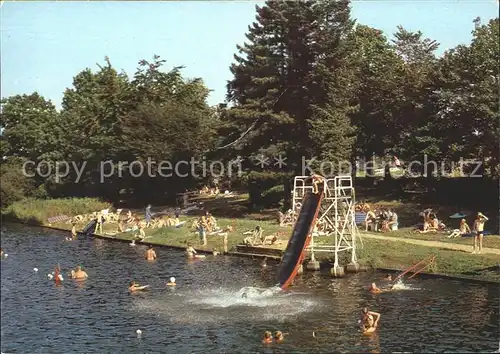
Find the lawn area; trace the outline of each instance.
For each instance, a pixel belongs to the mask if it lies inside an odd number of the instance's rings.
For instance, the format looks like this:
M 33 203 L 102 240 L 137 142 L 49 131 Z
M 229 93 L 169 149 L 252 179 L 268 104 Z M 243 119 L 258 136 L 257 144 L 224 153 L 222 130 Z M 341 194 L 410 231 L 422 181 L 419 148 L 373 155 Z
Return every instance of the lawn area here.
M 497 267 L 500 262 L 498 255 L 483 254 L 477 255 L 459 251 L 393 241 L 362 238 L 363 247 L 358 243 L 358 259 L 361 264 L 376 268 L 383 268 L 404 269 L 431 255 L 436 255 L 437 261 L 435 265 L 426 271 L 438 273 L 500 282 L 500 274 Z M 291 227 L 280 227 L 277 220 L 277 209 L 270 209 L 252 213 L 248 212 L 248 195 L 236 195 L 231 198 L 196 196 L 190 200 L 203 203 L 203 208 L 215 215 L 219 227 L 223 229 L 227 226 L 231 225 L 235 231 L 230 232 L 228 238 L 228 249 L 232 249 L 246 237 L 243 232 L 253 230 L 258 224 L 263 228 L 265 236 L 282 231 L 285 242 L 291 234 Z M 197 233 L 191 229 L 191 223 L 203 212 L 200 208 L 194 215 L 181 216 L 181 221 L 186 221 L 185 225 L 179 228 L 169 227 L 158 229 L 146 229 L 147 242 L 175 246 L 185 247 L 189 241 L 196 248 L 210 251 L 214 248 L 223 250 L 223 236 L 207 236 L 208 245 L 201 248 Z M 410 232 L 411 228 L 404 228 L 398 231 L 382 234 L 386 236 L 471 245 L 473 240 L 469 238 L 448 239 L 443 234 L 418 234 Z M 418 218 L 418 211 L 427 206 L 395 201 L 381 201 L 376 203 L 377 206 L 387 206 L 399 213 L 401 223 L 408 225 L 411 221 Z M 117 234 L 117 224 L 105 223 L 103 229 L 104 233 L 122 239 L 129 240 L 133 238 L 133 232 Z M 500 249 L 500 236 L 486 236 L 484 240 L 484 247 Z M 317 258 L 327 261 L 332 259 L 332 254 L 319 253 Z M 52 226 L 69 230 L 72 226 L 67 223 L 52 224 Z M 439 215 L 452 215 L 444 208 L 435 208 Z M 331 238 L 316 238 L 315 242 L 332 243 Z M 158 212 L 164 210 L 165 206 L 153 206 L 153 212 Z M 140 216 L 144 215 L 144 210 L 133 210 Z M 347 254 L 343 254 L 347 257 L 341 264 L 348 264 Z M 76 227 L 81 230 L 86 224 L 81 224 Z
M 401 230 L 380 234 L 387 236 L 407 238 L 423 240 L 436 241 L 447 243 L 452 243 L 459 244 L 468 245 L 472 246 L 474 241 L 473 237 L 469 237 L 447 238 L 447 234 L 440 233 L 438 234 L 423 234 L 411 232 L 413 230 L 410 228 L 401 229 Z M 483 247 L 494 248 L 500 249 L 500 235 L 488 235 L 483 237 Z
M 386 268 L 403 270 L 432 255 L 436 255 L 436 260 L 435 264 L 425 271 L 429 273 L 437 273 L 456 276 L 500 282 L 500 273 L 498 268 L 500 261 L 498 255 L 483 254 L 479 255 L 452 250 L 438 249 L 432 247 L 380 240 L 363 238 L 362 242 L 363 246 L 359 243 L 357 251 L 358 259 L 359 263 L 373 268 Z M 321 253 L 315 258 L 331 261 L 333 259 L 333 255 Z M 315 238 L 316 242 L 326 243 L 331 241 L 327 239 Z M 343 261 L 347 264 L 347 259 Z

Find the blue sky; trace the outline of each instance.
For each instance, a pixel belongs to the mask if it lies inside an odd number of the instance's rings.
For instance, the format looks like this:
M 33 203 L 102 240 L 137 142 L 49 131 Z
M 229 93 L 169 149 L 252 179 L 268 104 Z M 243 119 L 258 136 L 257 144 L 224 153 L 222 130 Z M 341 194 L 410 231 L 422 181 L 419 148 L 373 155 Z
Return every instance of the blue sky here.
M 72 77 L 85 68 L 97 69 L 96 63 L 103 63 L 105 56 L 109 56 L 114 68 L 125 70 L 131 76 L 134 72 L 138 61 L 143 58 L 150 59 L 155 53 L 167 60 L 167 68 L 180 65 L 186 66 L 183 72 L 186 77 L 201 77 L 212 91 L 208 102 L 213 105 L 224 101 L 226 81 L 232 78 L 229 69 L 237 45 L 244 42 L 246 29 L 255 20 L 255 5 L 264 3 L 258 1 L 108 2 L 3 2 L 1 9 L 1 97 L 37 91 L 59 107 L 64 90 L 72 85 Z M 498 0 L 454 1 L 437 0 L 417 1 L 388 0 L 384 1 L 352 1 L 352 16 L 361 23 L 378 28 L 388 34 L 394 33 L 397 26 L 401 25 L 410 30 L 421 30 L 425 35 L 441 43 L 440 53 L 459 44 L 470 43 L 474 17 L 479 16 L 483 23 L 498 16 Z

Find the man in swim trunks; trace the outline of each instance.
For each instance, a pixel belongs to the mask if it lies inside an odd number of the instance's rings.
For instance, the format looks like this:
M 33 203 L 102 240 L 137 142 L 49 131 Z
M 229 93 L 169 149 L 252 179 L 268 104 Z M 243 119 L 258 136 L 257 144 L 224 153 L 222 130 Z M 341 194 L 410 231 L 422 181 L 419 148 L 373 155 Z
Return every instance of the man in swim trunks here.
M 485 222 L 489 220 L 486 216 L 479 212 L 475 221 L 473 229 L 477 232 L 474 238 L 474 248 L 472 253 L 481 253 L 482 249 L 482 244 L 484 229 Z M 478 245 L 479 243 L 479 248 L 477 247 Z
M 319 193 L 319 189 L 318 185 L 324 182 L 324 177 L 321 176 L 316 174 L 312 174 L 310 178 L 311 178 L 313 186 L 313 192 L 314 194 L 318 194 Z
M 88 278 L 88 274 L 83 270 L 82 270 L 81 266 L 77 266 L 76 270 L 72 270 L 71 273 L 71 275 L 72 279 L 79 280 L 87 279 Z
M 156 259 L 157 257 L 157 256 L 154 250 L 152 245 L 150 245 L 148 250 L 145 252 L 145 256 L 146 260 L 151 261 Z
M 379 313 L 374 312 L 370 311 L 366 308 L 363 308 L 362 313 L 362 317 L 360 321 L 362 328 L 363 332 L 365 333 L 369 333 L 374 332 L 377 327 L 379 321 L 381 317 Z

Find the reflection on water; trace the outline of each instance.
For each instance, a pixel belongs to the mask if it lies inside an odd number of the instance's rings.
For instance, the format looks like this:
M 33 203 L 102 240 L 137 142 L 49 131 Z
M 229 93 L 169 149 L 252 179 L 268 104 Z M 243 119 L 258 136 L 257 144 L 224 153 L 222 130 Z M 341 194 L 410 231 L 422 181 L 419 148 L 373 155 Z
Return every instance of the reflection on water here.
M 2 352 L 37 353 L 60 352 L 82 353 L 95 352 L 146 352 L 151 353 L 180 352 L 200 353 L 215 352 L 393 352 L 492 352 L 498 349 L 499 313 L 499 286 L 432 279 L 412 279 L 396 287 L 396 291 L 375 295 L 366 291 L 373 280 L 382 288 L 390 287 L 380 274 L 373 273 L 356 274 L 342 279 L 334 279 L 319 273 L 309 273 L 297 278 L 295 285 L 289 292 L 270 287 L 276 283 L 276 266 L 271 264 L 264 271 L 257 260 L 232 258 L 219 256 L 197 261 L 187 261 L 181 252 L 157 248 L 158 261 L 148 262 L 143 259 L 144 246 L 93 240 L 63 241 L 64 233 L 9 225 L 2 232 L 2 247 L 10 256 L 1 262 L 1 320 Z M 372 336 L 362 336 L 356 323 L 364 306 L 381 313 L 380 329 Z M 289 333 L 283 343 L 264 346 L 260 340 L 265 330 Z M 72 282 L 66 274 L 77 264 L 81 264 L 90 276 L 85 282 Z M 66 280 L 58 287 L 46 277 L 59 262 Z M 133 279 L 152 290 L 132 295 L 127 292 L 128 282 Z M 173 288 L 164 286 L 171 276 L 176 277 L 178 285 Z M 136 329 L 142 330 L 141 336 L 137 336 Z

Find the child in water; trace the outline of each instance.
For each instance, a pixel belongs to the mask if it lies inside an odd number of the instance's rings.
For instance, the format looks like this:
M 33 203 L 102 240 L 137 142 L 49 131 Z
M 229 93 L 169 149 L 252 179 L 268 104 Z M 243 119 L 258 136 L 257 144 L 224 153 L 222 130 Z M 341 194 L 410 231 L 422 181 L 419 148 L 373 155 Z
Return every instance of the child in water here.
M 284 334 L 280 331 L 276 331 L 274 334 L 274 340 L 277 342 L 282 342 L 284 339 Z
M 266 344 L 272 343 L 272 333 L 270 331 L 266 331 L 264 334 L 264 337 L 262 341 L 265 345 Z

